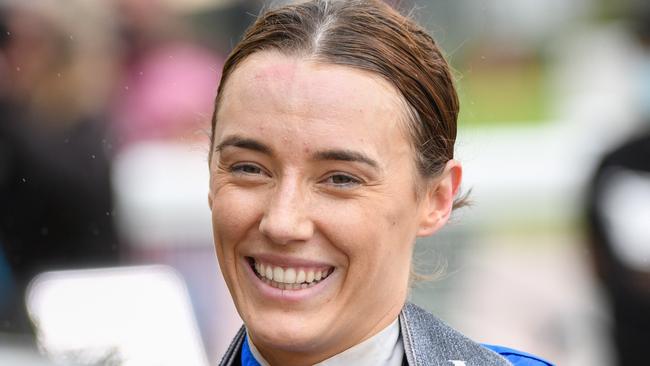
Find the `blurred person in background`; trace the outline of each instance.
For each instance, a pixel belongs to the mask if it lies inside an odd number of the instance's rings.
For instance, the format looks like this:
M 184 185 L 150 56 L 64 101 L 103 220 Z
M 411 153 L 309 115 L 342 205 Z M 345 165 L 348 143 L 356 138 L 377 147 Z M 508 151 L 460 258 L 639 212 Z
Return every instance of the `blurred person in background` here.
M 82 1 L 67 1 L 64 5 L 57 1 L 37 0 L 33 1 L 4 1 L 0 4 L 2 36 L 0 55 L 0 280 L 5 279 L 6 286 L 0 286 L 0 332 L 29 333 L 31 329 L 26 317 L 23 297 L 26 286 L 36 273 L 48 270 L 113 265 L 120 260 L 119 248 L 113 221 L 112 194 L 110 184 L 110 165 L 108 155 L 112 145 L 105 139 L 106 105 L 114 76 L 115 45 L 110 30 L 112 26 L 103 6 Z
M 589 230 L 596 272 L 603 285 L 611 307 L 613 322 L 611 332 L 618 365 L 642 365 L 647 359 L 647 343 L 650 338 L 650 161 L 650 135 L 647 131 L 643 136 L 637 137 L 623 144 L 604 157 L 593 180 L 588 202 L 588 216 Z
M 627 2 L 630 19 L 644 57 L 635 70 L 629 70 L 636 74 L 636 96 L 641 107 L 640 119 L 641 130 L 635 132 L 634 136 L 613 149 L 602 158 L 592 179 L 588 193 L 587 208 L 589 243 L 593 251 L 593 261 L 597 276 L 603 285 L 612 313 L 611 333 L 617 364 L 623 366 L 641 365 L 647 363 L 647 345 L 650 338 L 650 3 L 639 1 Z

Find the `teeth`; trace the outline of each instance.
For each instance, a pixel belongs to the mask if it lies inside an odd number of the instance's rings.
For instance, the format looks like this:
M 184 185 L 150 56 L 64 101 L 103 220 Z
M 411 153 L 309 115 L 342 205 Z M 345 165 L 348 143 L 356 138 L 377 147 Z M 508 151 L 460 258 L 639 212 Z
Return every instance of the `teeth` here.
M 254 265 L 255 271 L 260 275 L 264 282 L 274 287 L 284 290 L 294 290 L 306 288 L 323 279 L 329 275 L 330 271 L 329 269 L 316 269 L 294 268 L 284 268 L 263 263 L 255 262 Z
M 274 267 L 273 270 L 273 278 L 272 278 L 275 282 L 284 283 L 284 270 L 280 267 Z
M 289 268 L 284 271 L 284 283 L 292 284 L 296 282 L 296 273 L 295 269 L 291 268 Z
M 299 284 L 305 282 L 306 276 L 305 271 L 301 269 L 300 269 L 297 274 L 295 281 L 295 283 Z

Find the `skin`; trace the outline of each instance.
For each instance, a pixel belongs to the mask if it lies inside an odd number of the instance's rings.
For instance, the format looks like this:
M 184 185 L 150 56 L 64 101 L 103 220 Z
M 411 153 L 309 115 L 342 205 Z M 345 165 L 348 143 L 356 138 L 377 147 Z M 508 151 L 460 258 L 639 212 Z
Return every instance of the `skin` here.
M 214 136 L 216 148 L 211 159 L 209 203 L 212 213 L 215 246 L 220 266 L 238 311 L 245 323 L 253 343 L 272 365 L 310 365 L 326 359 L 376 334 L 397 318 L 407 296 L 412 250 L 416 236 L 429 236 L 445 224 L 461 179 L 461 166 L 453 160 L 448 163 L 443 173 L 434 179 L 416 181 L 414 158 L 403 123 L 405 114 L 403 105 L 392 85 L 369 73 L 347 67 L 317 63 L 308 59 L 264 51 L 252 55 L 235 70 L 228 82 L 218 114 Z M 331 267 L 335 270 L 317 286 L 307 291 L 272 291 L 252 273 L 248 259 L 261 257 L 281 262 L 306 261 Z M 416 195 L 416 183 L 424 189 L 425 195 Z

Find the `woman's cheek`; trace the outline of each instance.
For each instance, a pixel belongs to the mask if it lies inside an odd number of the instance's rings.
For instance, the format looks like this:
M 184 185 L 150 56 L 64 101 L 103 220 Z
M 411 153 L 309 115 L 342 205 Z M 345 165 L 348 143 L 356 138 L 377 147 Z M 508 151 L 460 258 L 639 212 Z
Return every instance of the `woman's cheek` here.
M 263 199 L 257 194 L 240 190 L 224 187 L 214 198 L 212 215 L 214 228 L 220 238 L 224 240 L 233 240 L 244 235 L 259 218 Z
M 376 243 L 377 237 L 376 227 L 374 224 L 376 218 L 373 215 L 373 211 L 358 202 L 344 201 L 330 202 L 322 202 L 318 210 L 318 215 L 315 219 L 318 223 L 317 227 L 321 230 L 323 235 L 327 238 L 329 243 L 345 254 L 351 262 L 373 255 L 368 251 L 372 250 L 370 243 Z

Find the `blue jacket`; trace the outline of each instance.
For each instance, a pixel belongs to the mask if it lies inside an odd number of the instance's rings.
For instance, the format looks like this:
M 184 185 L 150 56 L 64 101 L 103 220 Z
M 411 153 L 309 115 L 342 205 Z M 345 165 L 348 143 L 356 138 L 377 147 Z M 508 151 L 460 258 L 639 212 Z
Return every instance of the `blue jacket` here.
M 405 351 L 404 365 L 411 366 L 554 366 L 550 363 L 531 355 L 503 347 L 477 344 L 442 322 L 433 315 L 413 304 L 407 303 L 400 314 L 400 328 Z M 221 360 L 220 366 L 256 366 L 256 362 L 251 356 L 245 341 L 246 328 L 242 327 Z

